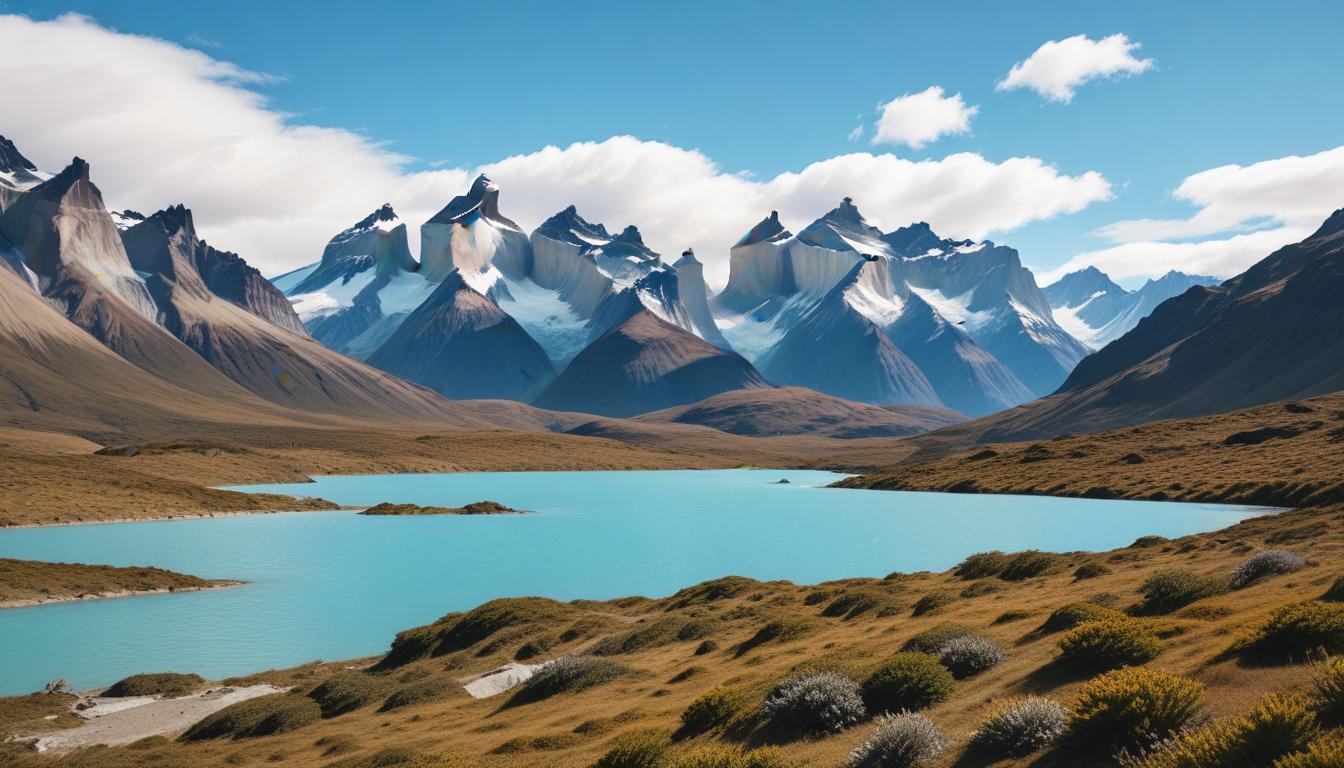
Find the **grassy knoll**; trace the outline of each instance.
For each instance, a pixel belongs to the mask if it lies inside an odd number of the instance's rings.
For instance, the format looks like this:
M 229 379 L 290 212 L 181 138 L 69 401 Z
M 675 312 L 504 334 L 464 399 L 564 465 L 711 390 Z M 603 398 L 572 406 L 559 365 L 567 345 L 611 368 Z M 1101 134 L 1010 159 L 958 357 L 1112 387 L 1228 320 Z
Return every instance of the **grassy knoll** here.
M 153 567 L 121 567 L 72 563 L 56 563 L 0 558 L 0 608 L 54 601 L 110 597 L 140 593 L 206 589 L 234 585 L 239 582 L 223 580 L 210 580 Z

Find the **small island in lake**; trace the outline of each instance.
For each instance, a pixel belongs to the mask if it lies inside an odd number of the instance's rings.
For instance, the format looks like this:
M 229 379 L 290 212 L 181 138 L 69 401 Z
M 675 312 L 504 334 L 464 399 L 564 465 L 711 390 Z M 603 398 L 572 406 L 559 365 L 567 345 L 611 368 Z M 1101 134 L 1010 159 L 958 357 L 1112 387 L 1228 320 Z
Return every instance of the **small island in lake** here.
M 362 515 L 383 516 L 430 515 L 486 515 L 509 514 L 526 514 L 521 510 L 517 510 L 496 502 L 487 500 L 472 503 L 459 507 L 443 507 L 408 504 L 380 503 L 358 513 Z

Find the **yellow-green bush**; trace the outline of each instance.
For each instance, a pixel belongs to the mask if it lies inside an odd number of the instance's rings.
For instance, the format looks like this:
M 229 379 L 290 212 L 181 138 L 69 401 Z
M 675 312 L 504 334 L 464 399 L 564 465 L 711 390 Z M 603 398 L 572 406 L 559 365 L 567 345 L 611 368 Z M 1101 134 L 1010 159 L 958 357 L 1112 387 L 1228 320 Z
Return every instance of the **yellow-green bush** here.
M 747 704 L 745 694 L 740 689 L 728 687 L 720 687 L 711 690 L 696 698 L 681 715 L 682 728 L 681 733 L 688 735 L 696 735 L 727 724 L 745 710 Z
M 1156 572 L 1149 576 L 1138 589 L 1145 599 L 1141 607 L 1144 613 L 1161 614 L 1169 613 L 1201 599 L 1225 593 L 1228 589 L 1228 582 L 1225 577 L 1200 575 L 1190 571 L 1178 569 L 1170 569 Z
M 1314 703 L 1317 714 L 1322 723 L 1328 726 L 1344 725 L 1344 657 L 1332 657 L 1314 665 L 1313 669 Z
M 1126 618 L 1108 618 L 1083 623 L 1066 633 L 1058 642 L 1062 660 L 1069 665 L 1088 670 L 1104 670 L 1145 663 L 1156 657 L 1161 649 L 1161 643 L 1153 631 L 1138 621 Z
M 594 764 L 593 768 L 659 768 L 664 762 L 669 746 L 668 738 L 665 734 L 653 731 L 641 731 L 623 736 L 601 757 Z
M 1273 768 L 1339 768 L 1344 765 L 1344 736 L 1337 735 L 1320 739 L 1313 743 L 1304 751 L 1288 756 L 1277 761 L 1273 764 Z
M 1284 606 L 1275 611 L 1241 648 L 1244 655 L 1275 661 L 1283 661 L 1302 658 L 1314 652 L 1344 653 L 1344 605 L 1325 603 L 1318 600 Z
M 672 754 L 666 768 L 787 768 L 790 764 L 779 749 L 774 747 L 766 747 L 748 750 L 735 746 L 723 744 L 709 744 Z
M 127 697 L 146 696 L 179 697 L 187 695 L 203 687 L 205 682 L 199 675 L 175 673 L 146 673 L 129 676 L 115 683 L 101 694 L 107 697 Z
M 903 652 L 894 655 L 873 672 L 861 685 L 863 701 L 871 713 L 910 711 L 920 710 L 945 699 L 950 695 L 955 685 L 953 675 L 933 655 L 917 652 Z
M 1122 750 L 1135 752 L 1186 727 L 1198 716 L 1204 705 L 1205 690 L 1203 685 L 1193 680 L 1167 672 L 1140 667 L 1134 667 L 1107 672 L 1085 683 L 1079 691 L 1068 725 L 1067 738 L 1070 745 L 1078 751 L 1109 755 Z
M 344 670 L 333 675 L 309 691 L 307 695 L 321 706 L 323 718 L 329 718 L 355 710 L 384 696 L 389 687 L 385 679 L 355 670 Z
M 957 599 L 955 593 L 945 590 L 933 590 L 920 597 L 915 603 L 912 609 L 912 616 L 922 616 L 939 610 Z
M 1181 734 L 1135 764 L 1136 768 L 1241 768 L 1245 766 L 1269 766 L 1277 759 L 1304 749 L 1320 731 L 1315 716 L 1302 699 L 1270 693 L 1249 713 Z
M 1041 627 L 1040 631 L 1050 633 L 1068 630 L 1088 621 L 1111 618 L 1119 619 L 1125 616 L 1118 611 L 1088 602 L 1073 602 L 1053 611 Z

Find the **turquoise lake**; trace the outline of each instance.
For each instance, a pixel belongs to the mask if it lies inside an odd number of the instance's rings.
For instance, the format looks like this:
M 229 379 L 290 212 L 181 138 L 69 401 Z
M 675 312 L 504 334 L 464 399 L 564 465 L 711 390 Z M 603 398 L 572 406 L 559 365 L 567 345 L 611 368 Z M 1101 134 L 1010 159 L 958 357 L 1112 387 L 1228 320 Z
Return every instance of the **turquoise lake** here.
M 488 498 L 536 514 L 496 516 L 368 517 L 349 512 L 294 513 L 0 531 L 0 557 L 123 565 L 152 565 L 205 577 L 246 580 L 242 588 L 0 610 L 0 696 L 32 691 L 61 676 L 80 689 L 105 685 L 131 673 L 154 671 L 196 672 L 212 679 L 311 661 L 372 655 L 385 651 L 396 632 L 502 596 L 542 595 L 558 599 L 663 596 L 702 581 L 732 574 L 804 583 L 953 566 L 968 554 L 989 549 L 1099 550 L 1127 545 L 1140 535 L 1179 536 L 1223 527 L 1266 510 L 1222 505 L 824 489 L 841 476 L 819 471 L 728 470 L 716 471 L 485 473 L 321 477 L 315 483 L 244 486 L 238 490 L 317 496 L 349 506 L 394 502 L 455 506 Z

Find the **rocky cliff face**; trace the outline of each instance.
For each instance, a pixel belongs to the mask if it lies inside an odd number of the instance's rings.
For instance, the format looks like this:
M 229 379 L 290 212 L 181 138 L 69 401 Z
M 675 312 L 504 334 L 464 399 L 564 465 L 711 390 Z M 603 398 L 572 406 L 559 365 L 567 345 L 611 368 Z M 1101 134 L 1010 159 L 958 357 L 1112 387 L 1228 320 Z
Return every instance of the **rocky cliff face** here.
M 287 296 L 310 333 L 327 346 L 360 359 L 367 357 L 390 336 L 400 322 L 433 292 L 435 285 L 419 273 L 419 266 L 410 254 L 406 228 L 390 205 L 385 204 L 355 224 L 334 236 L 325 248 L 320 261 L 276 278 L 272 281 Z
M 531 270 L 531 251 L 526 234 L 512 221 L 499 212 L 499 187 L 485 175 L 477 177 L 467 194 L 455 198 L 437 214 L 421 227 L 421 263 L 424 276 L 432 282 L 438 282 L 454 269 L 459 270 L 463 279 L 481 293 L 488 293 L 501 274 L 516 279 L 526 276 Z
M 846 302 L 918 367 L 945 405 L 974 416 L 1002 409 L 1054 390 L 1087 350 L 1053 321 L 1050 307 L 1014 250 L 996 244 L 942 239 L 923 222 L 885 234 L 866 221 L 850 198 L 792 237 L 773 213 L 750 231 L 732 250 L 728 286 L 712 303 L 730 343 L 758 362 L 767 375 L 782 368 L 784 349 L 776 349 L 859 263 L 870 257 L 875 264 L 846 296 Z M 787 346 L 788 354 L 801 356 L 794 366 L 806 365 L 805 335 L 794 334 Z M 869 387 L 869 395 L 885 391 Z

